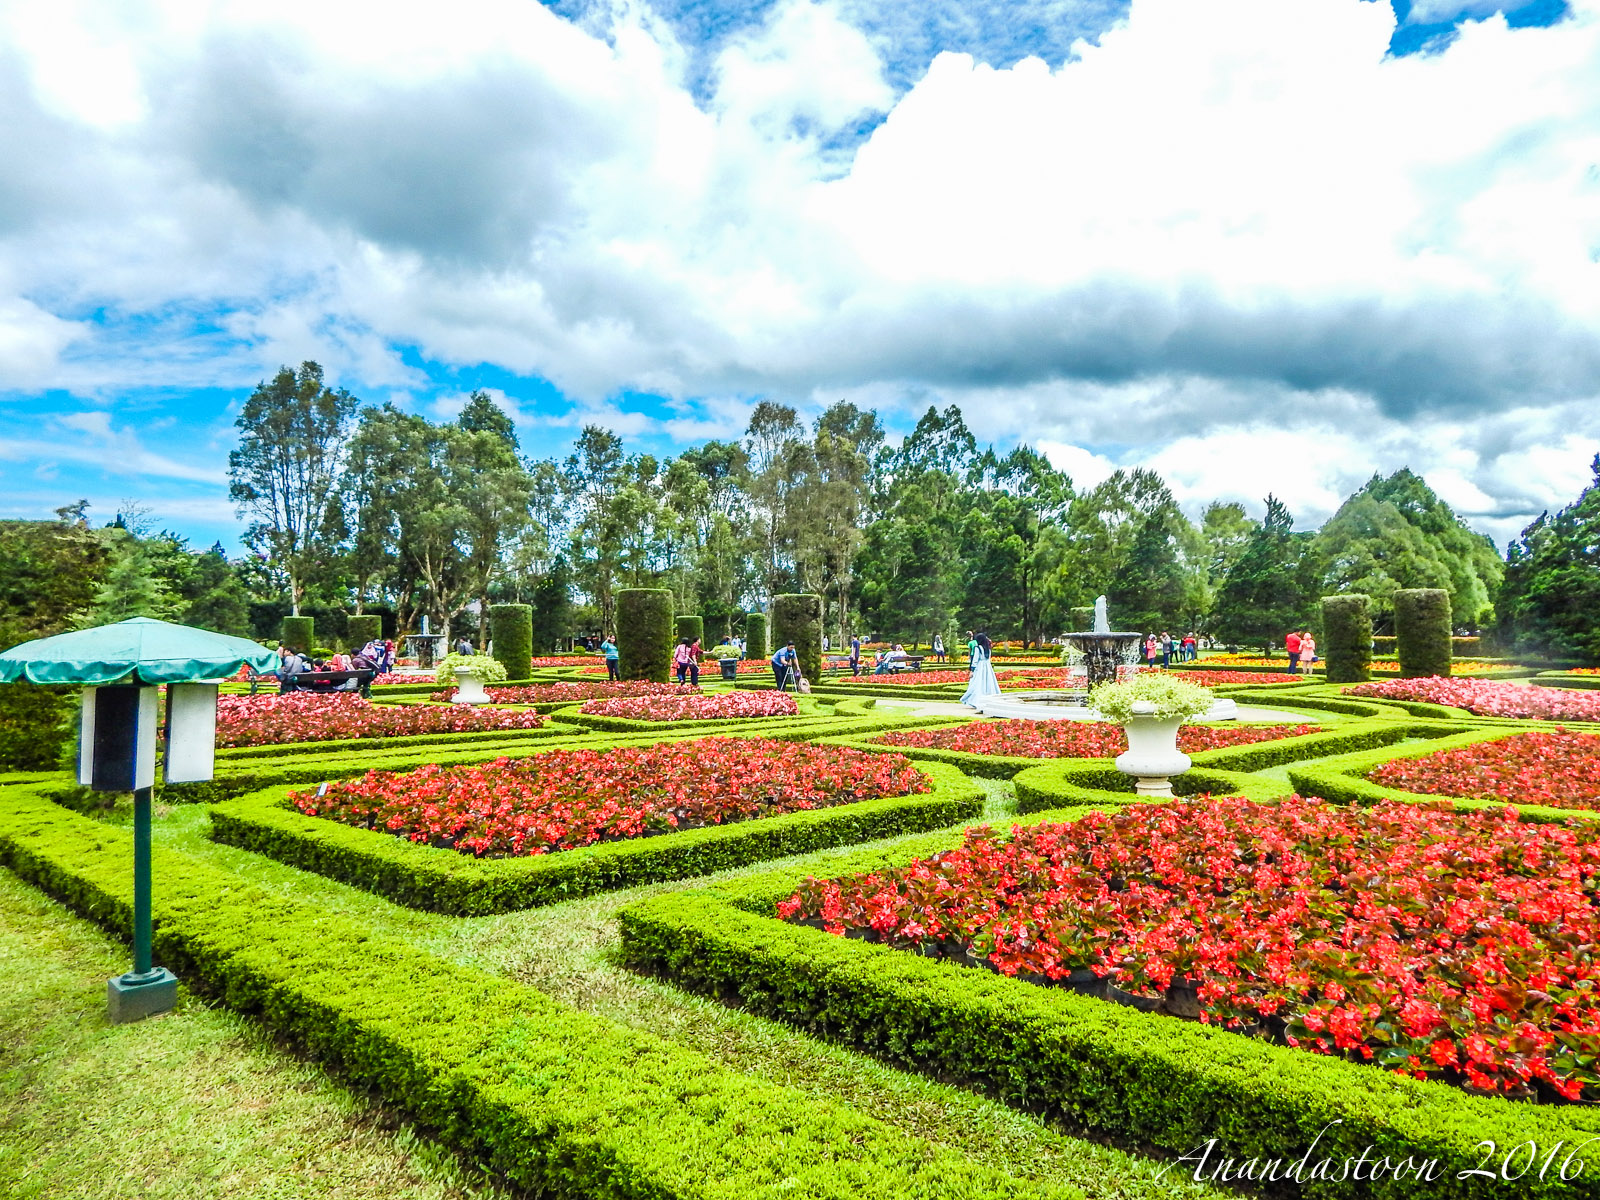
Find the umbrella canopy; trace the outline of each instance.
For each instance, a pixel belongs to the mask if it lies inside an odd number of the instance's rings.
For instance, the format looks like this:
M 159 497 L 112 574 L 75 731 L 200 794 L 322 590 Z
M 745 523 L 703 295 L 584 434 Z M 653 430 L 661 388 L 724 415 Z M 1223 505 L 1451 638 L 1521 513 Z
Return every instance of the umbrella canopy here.
M 152 684 L 224 679 L 246 664 L 263 673 L 278 668 L 277 654 L 249 640 L 148 618 L 133 618 L 121 622 L 23 643 L 0 655 L 0 682 L 28 681 L 37 684 L 107 684 L 121 682 Z

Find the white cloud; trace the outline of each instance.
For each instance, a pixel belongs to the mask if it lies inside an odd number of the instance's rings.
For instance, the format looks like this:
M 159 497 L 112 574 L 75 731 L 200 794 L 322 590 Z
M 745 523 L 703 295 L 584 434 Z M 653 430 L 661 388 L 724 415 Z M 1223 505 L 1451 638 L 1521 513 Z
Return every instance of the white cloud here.
M 1115 472 L 1118 465 L 1110 459 L 1080 446 L 1047 440 L 1041 440 L 1035 443 L 1035 448 L 1058 470 L 1065 472 L 1072 480 L 1075 488 L 1082 491 L 1092 488 Z

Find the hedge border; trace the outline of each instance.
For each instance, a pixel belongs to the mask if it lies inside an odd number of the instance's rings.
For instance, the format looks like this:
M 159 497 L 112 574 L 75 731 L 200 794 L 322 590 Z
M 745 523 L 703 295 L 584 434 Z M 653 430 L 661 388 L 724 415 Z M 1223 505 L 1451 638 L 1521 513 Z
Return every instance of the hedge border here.
M 619 649 L 619 676 L 625 680 L 643 680 L 666 683 L 671 673 L 674 622 L 673 599 L 670 589 L 620 589 L 616 594 L 616 643 Z
M 204 861 L 156 846 L 154 955 L 192 987 L 268 1024 L 277 1034 L 404 1110 L 440 1139 L 464 1150 L 526 1194 L 637 1200 L 695 1196 L 708 1200 L 778 1200 L 799 1195 L 825 1200 L 1083 1200 L 1077 1189 L 1013 1178 L 860 1112 L 731 1069 L 623 1023 L 575 1011 L 524 985 L 440 958 L 318 907 L 262 888 Z M 125 937 L 131 926 L 131 835 L 65 811 L 22 788 L 0 791 L 0 863 L 81 914 Z
M 640 884 L 683 879 L 758 862 L 854 843 L 940 828 L 982 816 L 984 793 L 956 769 L 937 764 L 916 764 L 934 784 L 926 795 L 875 799 L 827 808 L 515 859 L 476 859 L 453 851 L 421 846 L 385 832 L 360 829 L 319 817 L 304 816 L 289 805 L 290 787 L 265 788 L 211 809 L 214 839 L 366 890 L 408 907 L 460 916 L 478 916 L 518 910 Z
M 896 866 L 958 844 L 961 836 L 947 831 L 885 849 L 841 854 L 745 879 L 645 899 L 620 912 L 625 959 L 677 983 L 873 1054 L 899 1068 L 925 1071 L 934 1059 L 941 1078 L 959 1081 L 1007 1102 L 1124 1141 L 1188 1153 L 1215 1137 L 1222 1156 L 1291 1162 L 1311 1145 L 1337 1163 L 1371 1145 L 1378 1156 L 1436 1158 L 1449 1169 L 1427 1193 L 1451 1198 L 1504 1196 L 1503 1184 L 1455 1174 L 1478 1167 L 1485 1138 L 1507 1148 L 1531 1139 L 1544 1147 L 1600 1134 L 1600 1112 L 1590 1108 L 1521 1105 L 1233 1034 L 1217 1028 L 1135 1009 L 781 921 L 769 914 L 807 877 L 835 877 Z M 1415 1180 L 1311 1185 L 1307 1195 L 1415 1197 Z M 1600 1195 L 1600 1179 L 1580 1179 L 1576 1186 L 1534 1182 L 1522 1196 Z M 1043 811 L 1012 826 L 1081 817 L 1106 805 Z
M 1447 590 L 1439 588 L 1401 588 L 1393 596 L 1396 649 L 1403 677 L 1450 677 L 1453 652 L 1450 597 Z

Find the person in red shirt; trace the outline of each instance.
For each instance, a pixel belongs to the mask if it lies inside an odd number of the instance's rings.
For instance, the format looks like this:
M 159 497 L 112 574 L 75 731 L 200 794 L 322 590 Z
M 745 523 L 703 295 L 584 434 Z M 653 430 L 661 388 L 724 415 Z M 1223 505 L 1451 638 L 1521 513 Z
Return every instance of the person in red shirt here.
M 1291 630 L 1285 638 L 1285 645 L 1288 657 L 1288 673 L 1297 674 L 1301 645 L 1301 639 L 1299 633 Z

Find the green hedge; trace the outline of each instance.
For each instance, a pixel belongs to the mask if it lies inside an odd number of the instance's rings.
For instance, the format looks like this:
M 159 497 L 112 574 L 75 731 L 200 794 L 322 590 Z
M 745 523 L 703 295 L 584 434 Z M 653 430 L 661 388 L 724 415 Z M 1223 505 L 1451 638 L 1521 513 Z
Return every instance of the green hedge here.
M 1450 594 L 1443 589 L 1399 589 L 1393 597 L 1397 648 L 1401 677 L 1450 676 L 1452 655 Z
M 681 615 L 676 618 L 676 635 L 677 639 L 688 638 L 692 641 L 704 642 L 704 622 L 702 617 L 697 615 Z
M 678 984 L 861 1049 L 894 1065 L 975 1087 L 1054 1122 L 1178 1154 L 1191 1154 L 1215 1137 L 1217 1158 L 1294 1161 L 1310 1147 L 1333 1161 L 1333 1178 L 1306 1188 L 1305 1195 L 1399 1199 L 1426 1195 L 1460 1199 L 1503 1195 L 1505 1185 L 1461 1175 L 1484 1161 L 1483 1140 L 1505 1150 L 1531 1140 L 1541 1148 L 1572 1145 L 1600 1133 L 1600 1112 L 1588 1107 L 1531 1105 L 1469 1095 L 1460 1090 L 1170 1017 L 784 922 L 772 918 L 773 905 L 810 876 L 826 878 L 896 867 L 959 843 L 959 835 L 944 831 L 881 850 L 852 852 L 706 888 L 651 897 L 620 912 L 625 958 L 636 967 L 665 974 Z M 1339 1167 L 1367 1151 L 1368 1160 L 1438 1159 L 1433 1181 L 1339 1181 Z M 1515 1186 L 1517 1196 L 1549 1197 L 1597 1194 L 1594 1177 L 1562 1185 L 1552 1174 L 1542 1182 L 1531 1173 Z M 1034 820 L 1081 818 L 1088 808 L 1043 813 Z
M 1475 636 L 1451 636 L 1453 654 L 1457 657 L 1474 657 L 1487 650 L 1492 651 L 1499 648 L 1486 639 Z M 1376 635 L 1374 639 L 1373 653 L 1381 657 L 1391 657 L 1397 653 L 1397 638 L 1391 635 Z
M 671 673 L 674 622 L 672 592 L 664 589 L 623 589 L 616 593 L 617 619 L 616 642 L 619 652 L 619 674 L 622 679 L 667 682 Z
M 351 614 L 347 620 L 345 646 L 349 652 L 353 653 L 358 651 L 369 642 L 382 638 L 382 616 L 366 614 Z
M 939 828 L 981 816 L 984 793 L 957 770 L 933 763 L 918 767 L 934 782 L 931 794 L 868 800 L 846 805 L 512 859 L 478 859 L 450 850 L 422 846 L 385 832 L 367 830 L 301 814 L 290 806 L 287 788 L 267 789 L 211 809 L 214 838 L 373 892 L 403 905 L 449 914 L 477 916 L 553 903 L 602 891 L 690 877 L 825 848 Z
M 815 682 L 821 678 L 823 665 L 822 639 L 822 602 L 820 597 L 812 594 L 787 594 L 774 597 L 772 604 L 772 644 L 774 651 L 792 641 L 795 645 L 802 676 L 809 681 Z
M 289 648 L 303 654 L 309 654 L 315 647 L 315 635 L 314 618 L 307 616 L 287 616 L 282 619 L 281 636 L 283 644 Z
M 1372 628 L 1370 598 L 1363 593 L 1322 597 L 1325 675 L 1329 683 L 1355 683 L 1364 682 L 1371 678 L 1372 644 Z
M 70 761 L 76 746 L 77 716 L 81 693 L 77 687 L 62 685 L 40 686 L 25 682 L 0 685 L 0 771 L 53 771 L 61 768 Z
M 265 1023 L 276 1035 L 328 1064 L 502 1177 L 517 1194 L 580 1197 L 722 1200 L 1083 1200 L 1075 1189 L 1015 1179 L 841 1104 L 725 1067 L 648 1031 L 573 1010 L 511 980 L 444 960 L 372 930 L 363 921 L 269 890 L 158 844 L 155 851 L 154 957 L 197 990 Z M 16 788 L 0 794 L 0 862 L 89 918 L 125 936 L 131 925 L 131 837 Z
M 524 604 L 499 604 L 490 606 L 489 617 L 493 657 L 505 667 L 508 680 L 525 680 L 531 672 L 532 635 L 532 607 Z
M 767 637 L 767 620 L 764 613 L 753 612 L 746 615 L 744 628 L 745 652 L 746 659 L 755 660 L 769 657 L 771 652 Z
M 1600 676 L 1588 676 L 1574 675 L 1561 672 L 1541 672 L 1530 681 L 1536 686 L 1580 690 L 1593 689 L 1600 689 Z

